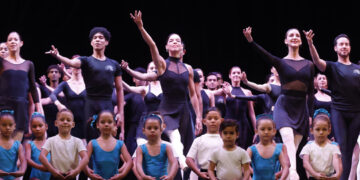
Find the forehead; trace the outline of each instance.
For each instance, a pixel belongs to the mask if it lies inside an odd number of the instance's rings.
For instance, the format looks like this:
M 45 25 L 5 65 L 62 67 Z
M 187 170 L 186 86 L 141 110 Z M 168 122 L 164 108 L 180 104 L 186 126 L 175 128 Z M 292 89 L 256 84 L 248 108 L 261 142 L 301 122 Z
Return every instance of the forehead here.
M 5 43 L 0 43 L 0 47 L 7 47 Z
M 93 37 L 104 37 L 104 35 L 100 32 L 98 32 L 94 34 Z
M 160 126 L 160 120 L 156 119 L 150 119 L 152 118 L 148 119 L 147 118 L 145 126 Z
M 3 124 L 8 123 L 15 123 L 14 120 L 14 118 L 10 115 L 3 115 L 1 118 L 0 124 L 1 123 Z
M 19 38 L 19 34 L 15 32 L 13 32 L 9 34 L 8 37 L 9 38 Z
M 169 36 L 169 40 L 172 39 L 180 39 L 181 40 L 180 36 L 177 34 L 173 34 Z
M 66 111 L 62 112 L 59 114 L 59 117 L 71 117 L 72 119 L 73 115 L 69 112 Z
M 326 76 L 322 74 L 318 74 L 317 77 L 318 78 L 326 78 Z
M 32 123 L 44 123 L 43 119 L 40 117 L 34 117 L 31 122 Z
M 300 34 L 298 30 L 296 29 L 291 29 L 287 31 L 287 35 L 292 34 Z
M 223 131 L 223 132 L 227 131 L 225 132 L 236 132 L 236 127 L 234 126 L 230 126 L 226 127 Z
M 109 118 L 110 117 L 111 119 L 113 115 L 109 112 L 104 112 L 100 114 L 100 118 Z
M 337 40 L 337 44 L 342 43 L 349 43 L 349 41 L 346 37 L 342 37 L 338 39 Z
M 268 119 L 263 119 L 259 121 L 259 128 L 261 126 L 262 127 L 266 127 L 270 126 L 273 127 L 274 125 L 272 120 Z
M 217 111 L 212 111 L 208 112 L 206 116 L 220 116 L 220 113 Z
M 214 75 L 211 75 L 207 76 L 207 78 L 208 80 L 213 79 L 217 80 L 216 79 L 218 78 Z
M 234 72 L 241 72 L 241 69 L 238 67 L 233 67 L 231 70 L 232 74 Z
M 53 68 L 48 71 L 51 72 L 58 71 L 56 72 L 60 71 L 56 68 Z

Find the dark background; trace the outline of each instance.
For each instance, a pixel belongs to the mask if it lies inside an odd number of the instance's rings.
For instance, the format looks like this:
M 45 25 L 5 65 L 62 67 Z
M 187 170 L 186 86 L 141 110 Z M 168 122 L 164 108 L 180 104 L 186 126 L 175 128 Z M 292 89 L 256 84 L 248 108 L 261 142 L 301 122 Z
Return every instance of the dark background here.
M 1 2 L 0 41 L 5 41 L 9 32 L 16 31 L 20 33 L 24 42 L 21 52 L 22 57 L 34 61 L 37 77 L 45 73 L 47 66 L 58 63 L 56 59 L 44 54 L 53 43 L 64 56 L 70 57 L 75 54 L 86 55 L 91 55 L 92 51 L 88 37 L 90 29 L 95 26 L 105 26 L 112 34 L 112 38 L 106 50 L 106 55 L 119 61 L 123 59 L 127 60 L 132 68 L 139 66 L 145 67 L 151 59 L 149 49 L 143 40 L 136 26 L 129 17 L 129 13 L 139 8 L 143 13 L 143 20 L 145 28 L 156 42 L 162 56 L 166 58 L 165 46 L 168 35 L 174 32 L 180 34 L 186 45 L 187 53 L 184 58 L 184 62 L 190 64 L 195 68 L 202 68 L 206 74 L 211 71 L 220 71 L 227 78 L 228 70 L 236 64 L 246 71 L 250 80 L 260 83 L 265 82 L 265 77 L 269 72 L 270 66 L 262 61 L 259 55 L 252 51 L 242 34 L 242 29 L 248 26 L 253 26 L 253 36 L 256 42 L 275 55 L 281 57 L 286 56 L 287 50 L 284 40 L 286 30 L 293 27 L 303 30 L 313 29 L 315 33 L 314 42 L 322 59 L 336 61 L 336 55 L 333 50 L 333 40 L 336 35 L 344 33 L 350 36 L 352 48 L 351 61 L 357 62 L 359 55 L 358 49 L 360 40 L 359 29 L 359 10 L 353 1 L 323 1 L 319 2 L 310 0 L 298 1 L 285 0 L 249 1 L 240 0 L 236 1 L 217 0 L 211 1 L 153 1 L 149 0 L 129 1 L 107 1 L 103 0 L 95 2 L 78 0 L 66 1 L 28 1 L 13 0 Z M 302 36 L 303 44 L 299 53 L 304 57 L 310 59 L 306 38 Z M 128 75 L 124 75 L 125 81 L 130 81 Z

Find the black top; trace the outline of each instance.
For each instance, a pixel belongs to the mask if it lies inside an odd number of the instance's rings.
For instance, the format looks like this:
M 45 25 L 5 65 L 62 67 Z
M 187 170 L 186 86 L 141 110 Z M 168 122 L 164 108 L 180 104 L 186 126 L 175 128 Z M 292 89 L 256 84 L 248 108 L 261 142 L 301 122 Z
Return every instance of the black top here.
M 31 94 L 35 104 L 39 102 L 39 97 L 36 89 L 35 80 L 35 73 L 34 64 L 30 61 L 26 60 L 19 64 L 14 64 L 0 58 L 0 63 L 2 66 L 2 72 L 0 75 L 0 96 L 12 98 L 22 98 L 27 99 L 29 90 Z
M 140 94 L 134 93 L 129 93 L 123 97 L 126 103 L 124 107 L 124 111 L 125 113 L 124 115 L 126 122 L 138 123 L 140 120 L 143 113 L 144 111 L 145 113 L 146 107 L 143 98 Z
M 308 99 L 307 103 L 308 103 L 309 112 L 311 115 L 313 111 L 312 106 L 313 108 L 314 88 L 313 79 L 315 71 L 313 63 L 309 60 L 304 59 L 302 60 L 283 59 L 275 56 L 270 53 L 253 41 L 251 44 L 253 48 L 261 54 L 266 57 L 264 60 L 273 65 L 276 69 L 278 71 L 281 84 L 281 88 L 282 92 L 286 92 L 288 94 L 296 94 L 296 95 L 304 93 L 308 95 Z
M 148 93 L 145 95 L 144 100 L 146 106 L 146 110 L 149 114 L 149 112 L 157 111 L 161 101 L 163 94 L 161 93 L 158 95 L 157 96 L 151 92 L 151 87 L 149 84 L 148 89 Z
M 352 63 L 350 65 L 346 65 L 338 62 L 334 62 L 326 61 L 326 65 L 325 74 L 328 79 L 329 88 L 332 93 L 332 104 L 335 109 L 346 111 L 356 111 L 356 112 L 360 111 L 360 66 Z
M 79 58 L 81 61 L 82 76 L 83 76 L 86 88 L 86 92 L 88 97 L 100 99 L 111 99 L 112 94 L 113 90 L 115 77 L 123 75 L 118 62 L 112 59 L 108 58 L 103 61 L 90 56 L 87 57 L 83 56 Z
M 201 94 L 203 107 L 202 117 L 205 118 L 206 114 L 206 111 L 209 109 L 210 105 L 210 100 L 206 92 L 204 91 L 206 90 L 201 90 Z
M 197 71 L 193 69 L 193 77 L 194 83 L 199 83 L 200 81 L 200 77 Z

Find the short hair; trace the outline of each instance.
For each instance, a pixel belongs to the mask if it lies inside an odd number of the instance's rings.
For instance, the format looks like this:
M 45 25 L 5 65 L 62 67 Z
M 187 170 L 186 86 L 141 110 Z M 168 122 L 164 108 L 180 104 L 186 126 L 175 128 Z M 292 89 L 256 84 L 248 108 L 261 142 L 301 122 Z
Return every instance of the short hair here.
M 57 65 L 53 64 L 54 65 L 51 65 L 48 67 L 46 73 L 47 71 L 46 75 L 47 74 L 49 73 L 51 69 L 57 69 L 59 72 L 61 76 L 60 79 L 63 75 L 63 72 L 61 68 Z
M 339 34 L 339 35 L 335 37 L 334 42 L 334 46 L 338 45 L 337 44 L 337 40 L 341 38 L 345 38 L 349 40 L 349 44 L 350 42 L 350 38 L 345 34 Z
M 210 108 L 206 109 L 205 113 L 205 117 L 209 112 L 215 111 L 219 113 L 222 118 L 222 114 L 220 110 L 216 107 L 208 107 Z
M 92 28 L 89 34 L 89 36 L 90 42 L 93 38 L 93 37 L 96 33 L 100 33 L 103 34 L 103 35 L 107 41 L 110 41 L 111 37 L 111 33 L 104 27 L 96 27 Z
M 235 127 L 235 130 L 237 134 L 239 131 L 239 126 L 236 120 L 230 119 L 226 119 L 220 124 L 220 127 L 219 131 L 222 132 L 225 128 L 230 127 Z
M 74 122 L 74 116 L 71 110 L 67 109 L 63 108 L 65 109 L 62 109 L 57 112 L 56 119 L 58 119 L 59 115 L 62 113 L 66 112 L 70 113 L 73 117 L 72 121 L 73 120 Z

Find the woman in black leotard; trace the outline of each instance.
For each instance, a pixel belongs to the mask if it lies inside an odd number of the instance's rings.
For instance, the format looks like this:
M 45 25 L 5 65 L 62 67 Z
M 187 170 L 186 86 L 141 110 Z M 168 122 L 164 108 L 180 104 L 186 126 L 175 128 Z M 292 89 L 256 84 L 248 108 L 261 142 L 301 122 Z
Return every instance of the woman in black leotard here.
M 157 68 L 159 78 L 163 92 L 163 99 L 160 104 L 159 110 L 164 117 L 165 123 L 167 126 L 164 133 L 168 134 L 175 150 L 178 151 L 180 167 L 185 168 L 186 166 L 184 153 L 186 154 L 191 145 L 192 141 L 194 138 L 194 130 L 187 128 L 191 125 L 190 112 L 187 102 L 187 92 L 189 91 L 191 102 L 196 113 L 196 130 L 200 131 L 202 127 L 201 119 L 201 115 L 199 111 L 198 101 L 194 90 L 193 73 L 192 67 L 181 62 L 180 61 L 180 57 L 183 50 L 182 42 L 180 36 L 177 34 L 171 34 L 168 39 L 166 47 L 169 54 L 169 58 L 165 60 L 159 53 L 157 46 L 150 36 L 143 27 L 142 16 L 141 11 L 135 11 L 135 14 L 130 14 L 137 26 L 143 38 L 148 45 L 149 46 L 153 62 Z M 188 136 L 192 136 L 190 141 L 185 142 L 182 140 L 189 139 Z M 186 146 L 183 152 L 183 144 Z M 182 132 L 180 137 L 179 131 Z
M 81 73 L 81 69 L 71 67 L 72 74 L 70 79 L 68 81 L 64 81 L 59 84 L 55 90 L 51 93 L 50 97 L 52 102 L 57 106 L 59 110 L 66 108 L 70 109 L 73 113 L 75 122 L 75 127 L 71 131 L 72 135 L 81 139 L 85 140 L 86 121 L 85 116 L 84 108 L 86 95 L 85 84 Z M 57 99 L 57 97 L 62 91 L 66 100 L 66 107 Z
M 9 51 L 9 55 L 4 59 L 0 58 L 1 69 L 0 80 L 0 109 L 9 108 L 15 111 L 14 115 L 16 124 L 16 130 L 15 139 L 21 141 L 24 133 L 28 131 L 28 120 L 29 116 L 28 111 L 28 92 L 32 93 L 31 94 L 37 110 L 38 111 L 43 114 L 43 110 L 41 105 L 39 101 L 39 97 L 38 93 L 36 89 L 35 80 L 35 70 L 34 65 L 31 61 L 23 59 L 20 55 L 20 51 L 23 44 L 20 35 L 16 32 L 12 32 L 8 35 L 6 43 Z
M 228 92 L 226 99 L 226 110 L 225 119 L 235 119 L 238 123 L 240 128 L 239 132 L 240 134 L 237 140 L 237 144 L 244 149 L 247 149 L 252 143 L 253 138 L 255 133 L 255 127 L 256 121 L 255 112 L 253 106 L 253 102 L 234 98 L 232 95 L 239 96 L 252 96 L 251 91 L 240 86 L 241 82 L 241 70 L 237 65 L 231 68 L 229 73 L 229 77 L 231 81 L 231 86 L 226 86 L 227 83 L 224 83 L 225 88 L 229 88 Z
M 277 57 L 271 54 L 256 43 L 253 40 L 251 33 L 252 29 L 249 27 L 243 30 L 243 33 L 247 40 L 257 52 L 265 56 L 264 60 L 265 60 L 276 68 L 280 78 L 282 91 L 275 105 L 274 112 L 274 120 L 284 143 L 287 147 L 289 157 L 291 165 L 289 179 L 300 179 L 296 171 L 296 152 L 301 141 L 304 136 L 307 136 L 308 132 L 310 114 L 312 114 L 313 92 L 313 88 L 314 66 L 312 62 L 301 57 L 299 53 L 299 48 L 302 43 L 300 32 L 296 29 L 290 29 L 286 32 L 285 43 L 288 49 L 288 54 L 282 58 Z
M 318 109 L 323 108 L 327 110 L 329 112 L 331 112 L 331 96 L 322 91 L 323 89 L 327 90 L 328 88 L 328 83 L 327 78 L 324 74 L 320 73 L 318 73 L 315 78 L 315 87 L 317 91 L 315 95 L 314 96 L 314 109 Z

